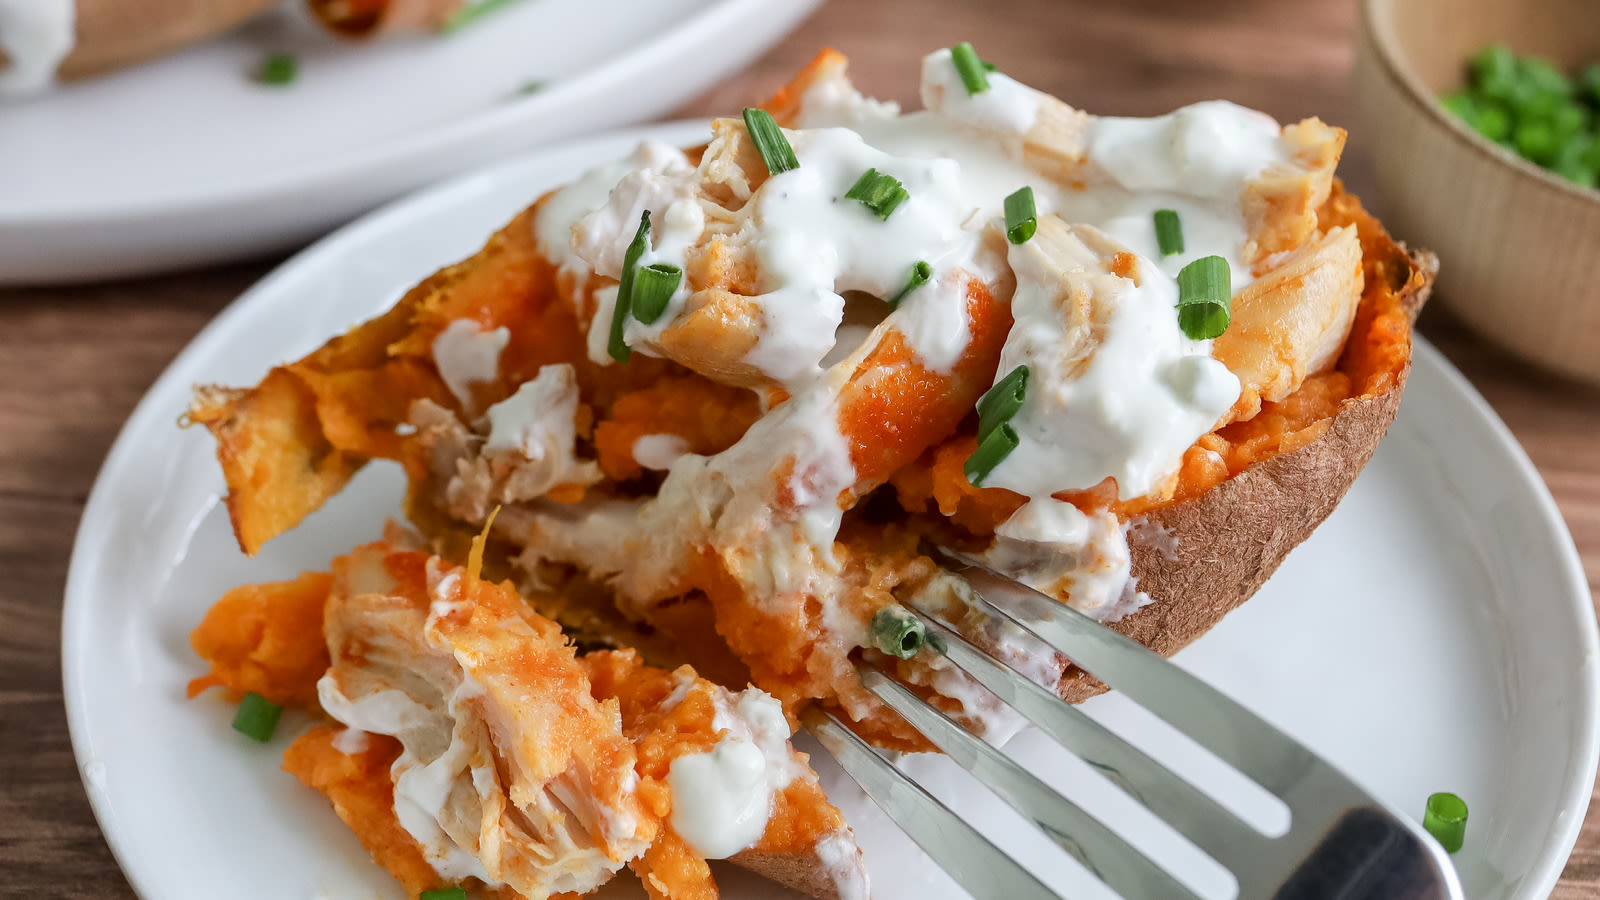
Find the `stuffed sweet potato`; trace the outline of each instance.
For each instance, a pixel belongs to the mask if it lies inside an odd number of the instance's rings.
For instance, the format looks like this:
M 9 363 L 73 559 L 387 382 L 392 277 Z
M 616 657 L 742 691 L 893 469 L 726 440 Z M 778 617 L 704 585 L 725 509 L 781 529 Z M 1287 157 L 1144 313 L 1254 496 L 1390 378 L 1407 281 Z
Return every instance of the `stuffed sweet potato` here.
M 540 609 L 580 635 L 751 680 L 793 709 L 813 701 L 841 710 L 883 746 L 922 748 L 920 737 L 858 685 L 853 660 L 877 660 L 977 731 L 997 735 L 1015 724 L 1002 705 L 916 639 L 901 605 L 931 609 L 1031 678 L 1079 701 L 1099 688 L 1050 650 L 966 608 L 959 585 L 920 551 L 926 541 L 961 550 L 1166 654 L 1185 646 L 1249 596 L 1342 498 L 1394 416 L 1409 365 L 1411 321 L 1432 283 L 1433 259 L 1400 248 L 1333 177 L 1345 134 L 1314 119 L 1286 126 L 1228 103 L 1204 103 L 1153 120 L 1094 117 L 992 71 L 975 75 L 942 50 L 923 61 L 923 112 L 907 114 L 855 92 L 840 56 L 827 51 L 761 109 L 714 123 L 711 144 L 685 152 L 652 144 L 537 201 L 470 258 L 423 281 L 391 310 L 245 389 L 200 388 L 189 416 L 216 435 L 235 532 L 249 554 L 323 504 L 369 459 L 397 460 L 411 477 L 406 511 L 442 554 L 458 557 L 495 510 L 490 563 L 543 590 Z M 1180 247 L 1155 227 L 1156 211 L 1180 224 Z

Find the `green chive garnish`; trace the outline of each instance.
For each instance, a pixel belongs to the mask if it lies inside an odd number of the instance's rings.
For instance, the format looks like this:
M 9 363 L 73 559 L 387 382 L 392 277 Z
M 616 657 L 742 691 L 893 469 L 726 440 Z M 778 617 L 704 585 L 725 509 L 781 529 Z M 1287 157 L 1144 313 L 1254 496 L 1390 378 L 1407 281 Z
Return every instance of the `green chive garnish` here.
M 547 81 L 540 79 L 535 79 L 527 82 L 520 86 L 514 93 L 518 96 L 526 96 L 538 93 L 546 87 Z
M 1025 186 L 1005 198 L 1004 205 L 1007 237 L 1012 244 L 1022 244 L 1029 240 L 1036 232 L 1036 211 L 1033 191 L 1030 186 Z
M 921 620 L 905 609 L 897 606 L 889 606 L 878 611 L 871 622 L 871 634 L 873 646 L 885 653 L 903 659 L 911 658 L 920 650 L 926 640 L 926 629 Z
M 634 275 L 630 308 L 631 314 L 644 324 L 652 324 L 659 318 L 666 308 L 670 299 L 682 280 L 682 270 L 677 266 L 662 262 L 639 268 Z
M 445 32 L 454 32 L 488 14 L 513 3 L 518 0 L 478 0 L 462 7 L 447 19 L 441 30 Z
M 965 463 L 964 472 L 970 483 L 975 487 L 981 487 L 988 476 L 1020 443 L 1017 433 L 1010 424 L 1001 424 L 993 429 L 986 438 L 980 442 L 976 450 Z
M 1460 797 L 1452 793 L 1441 792 L 1430 795 L 1427 799 L 1423 821 L 1424 828 L 1450 853 L 1455 853 L 1462 847 L 1468 818 L 1468 807 Z
M 466 900 L 467 895 L 464 888 L 460 886 L 424 891 L 418 895 L 418 900 Z
M 650 212 L 646 209 L 642 214 L 640 224 L 633 239 L 625 253 L 609 335 L 608 352 L 611 357 L 620 362 L 628 362 L 632 353 L 624 340 L 624 327 L 632 304 L 635 274 L 640 258 L 649 247 L 650 231 Z
M 930 264 L 925 261 L 919 261 L 912 266 L 907 284 L 894 295 L 886 301 L 891 310 L 895 309 L 910 292 L 928 283 L 932 276 L 932 269 Z
M 252 692 L 246 694 L 240 704 L 232 725 L 234 729 L 254 740 L 264 743 L 270 740 L 281 715 L 282 707 L 272 703 L 259 695 Z
M 1212 339 L 1222 334 L 1230 323 L 1231 283 L 1229 265 L 1223 257 L 1212 255 L 1195 260 L 1184 267 L 1177 276 L 1179 295 L 1177 306 L 1180 327 L 1187 336 L 1196 340 Z
M 858 200 L 881 219 L 886 220 L 900 204 L 910 196 L 899 181 L 893 177 L 879 172 L 874 168 L 869 168 L 845 194 L 845 198 Z
M 1180 219 L 1176 211 L 1169 209 L 1161 209 L 1154 212 L 1154 222 L 1160 253 L 1164 256 L 1184 253 L 1184 241 Z
M 287 85 L 294 81 L 298 75 L 297 59 L 294 55 L 286 53 L 277 53 L 267 57 L 262 61 L 255 74 L 255 80 L 261 84 L 277 86 Z
M 748 131 L 770 174 L 776 175 L 798 168 L 799 164 L 791 146 L 769 113 L 759 108 L 744 108 L 743 117 Z
M 978 56 L 970 43 L 963 42 L 951 47 L 951 58 L 964 84 L 969 95 L 976 95 L 989 89 L 987 74 L 989 68 Z
M 976 407 L 979 414 L 979 426 L 978 437 L 981 445 L 996 428 L 1009 422 L 1021 408 L 1025 400 L 1029 369 L 1027 365 L 1020 365 L 991 387 L 978 401 Z

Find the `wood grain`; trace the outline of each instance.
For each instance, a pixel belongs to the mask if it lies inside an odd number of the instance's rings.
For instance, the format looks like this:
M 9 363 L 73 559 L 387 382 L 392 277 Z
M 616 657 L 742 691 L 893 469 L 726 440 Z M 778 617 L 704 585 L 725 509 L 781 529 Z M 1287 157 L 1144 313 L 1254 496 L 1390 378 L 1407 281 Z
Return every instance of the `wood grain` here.
M 276 261 L 266 261 L 131 282 L 53 289 L 0 290 L 0 575 L 0 785 L 0 896 L 122 899 L 132 896 L 94 823 L 70 751 L 62 703 L 58 655 L 59 613 L 71 541 L 93 478 L 122 421 L 161 369 L 208 320 Z M 1312 113 L 1347 127 L 1355 125 L 1348 86 L 1354 9 L 1350 0 L 1296 2 L 1144 0 L 1132 3 L 923 0 L 831 0 L 799 31 L 742 74 L 671 116 L 728 113 L 774 89 L 824 44 L 849 53 L 857 81 L 871 93 L 915 105 L 915 60 L 928 48 L 966 39 L 1021 78 L 1098 113 L 1150 114 L 1201 98 L 1223 96 L 1289 119 Z M 1437 309 L 1424 316 L 1421 327 L 1477 385 L 1520 439 L 1554 492 L 1585 560 L 1591 586 L 1600 589 L 1600 392 L 1539 374 L 1476 340 Z M 1600 806 L 1592 808 L 1555 898 L 1600 900 Z M 1371 191 L 1364 136 L 1355 130 L 1341 173 L 1358 193 Z

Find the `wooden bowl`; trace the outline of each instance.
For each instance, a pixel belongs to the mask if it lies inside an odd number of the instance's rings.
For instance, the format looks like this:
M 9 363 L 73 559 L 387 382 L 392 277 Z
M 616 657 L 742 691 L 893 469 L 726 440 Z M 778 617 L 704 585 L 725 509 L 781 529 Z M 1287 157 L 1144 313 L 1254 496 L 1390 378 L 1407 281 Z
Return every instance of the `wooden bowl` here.
M 1482 335 L 1545 368 L 1593 382 L 1600 382 L 1600 192 L 1576 185 L 1485 139 L 1437 102 L 1438 93 L 1462 86 L 1467 57 L 1487 44 L 1504 43 L 1520 54 L 1543 54 L 1565 70 L 1600 59 L 1600 29 L 1593 0 L 1363 0 L 1356 44 L 1355 84 L 1365 139 L 1374 152 L 1383 222 L 1400 238 L 1438 252 L 1442 264 L 1436 297 Z

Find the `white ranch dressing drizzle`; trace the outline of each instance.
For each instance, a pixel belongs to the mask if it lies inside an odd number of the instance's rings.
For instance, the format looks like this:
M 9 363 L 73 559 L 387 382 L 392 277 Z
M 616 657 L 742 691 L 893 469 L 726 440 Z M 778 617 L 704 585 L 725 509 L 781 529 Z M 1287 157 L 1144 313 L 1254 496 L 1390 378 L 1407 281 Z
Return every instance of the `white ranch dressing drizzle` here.
M 1131 572 L 1131 555 L 1124 527 L 1111 512 L 1100 510 L 1088 515 L 1071 504 L 1042 496 L 1027 503 L 995 529 L 995 542 L 983 555 L 984 562 L 1051 596 L 1066 597 L 1067 605 L 1100 621 L 1113 622 L 1151 602 L 1149 596 L 1137 591 Z
M 4 51 L 6 62 L 0 70 L 0 96 L 21 96 L 41 92 L 52 83 L 60 63 L 69 55 L 75 44 L 76 0 L 0 0 L 0 51 Z
M 470 319 L 458 319 L 451 322 L 434 340 L 431 351 L 440 376 L 464 409 L 471 413 L 476 408 L 470 388 L 472 384 L 493 381 L 498 377 L 500 355 L 509 342 L 511 332 L 504 326 L 485 332 L 477 321 Z
M 773 809 L 773 797 L 807 769 L 795 759 L 788 742 L 791 733 L 779 701 L 753 686 L 735 695 L 718 689 L 713 727 L 724 733 L 711 751 L 681 756 L 671 762 L 667 780 L 673 796 L 669 824 L 696 855 L 706 859 L 725 859 L 756 844 L 764 834 Z
M 969 93 L 948 49 L 940 49 L 924 57 L 921 75 L 921 94 L 926 107 L 939 109 L 942 116 L 982 131 L 1006 133 L 1021 136 L 1030 130 L 1036 121 L 1043 94 L 1000 72 L 986 72 L 987 89 L 975 94 Z
M 675 461 L 690 451 L 689 443 L 682 437 L 676 434 L 662 433 L 642 435 L 635 440 L 632 449 L 632 456 L 639 465 L 647 469 L 664 471 L 669 469 Z
M 1030 372 L 1024 403 L 1010 422 L 1021 442 L 989 475 L 984 485 L 1007 488 L 1034 499 L 1060 491 L 1089 489 L 1112 476 L 1123 500 L 1143 496 L 1160 487 L 1175 472 L 1185 450 L 1212 428 L 1239 395 L 1239 378 L 1211 356 L 1209 342 L 1190 339 L 1180 330 L 1175 310 L 1179 293 L 1175 281 L 1137 261 L 1136 281 L 1103 271 L 1100 256 L 1070 232 L 1046 249 L 1043 244 L 1052 223 L 1045 220 L 1035 240 L 1010 247 L 1009 259 L 1018 279 L 1012 306 L 1014 323 L 1002 353 L 998 372 L 1002 376 L 1025 364 Z M 1086 317 L 1068 312 L 1088 305 Z
M 456 843 L 440 824 L 459 773 L 472 770 L 471 745 L 453 733 L 446 750 L 425 762 L 404 748 L 390 769 L 394 788 L 394 810 L 398 821 L 418 845 L 429 865 L 444 879 L 456 881 L 474 877 L 495 885 L 481 862 L 470 852 Z M 333 677 L 325 675 L 318 683 L 319 701 L 326 713 L 350 729 L 398 736 L 409 732 L 450 731 L 448 720 L 441 711 L 432 710 L 397 689 L 384 689 L 352 700 L 344 695 Z M 464 699 L 459 688 L 448 700 L 452 706 Z
M 740 235 L 752 241 L 761 270 L 762 332 L 747 362 L 788 387 L 793 398 L 765 415 L 732 449 L 712 458 L 687 456 L 674 461 L 657 497 L 640 504 L 595 506 L 587 521 L 548 517 L 535 530 L 551 542 L 532 556 L 587 563 L 639 600 L 682 565 L 682 541 L 736 548 L 723 555 L 756 602 L 802 589 L 820 596 L 829 627 L 834 628 L 832 543 L 842 515 L 834 499 L 855 477 L 830 393 L 839 384 L 831 365 L 851 359 L 834 344 L 857 339 L 841 322 L 848 289 L 892 296 L 919 259 L 933 264 L 935 280 L 909 295 L 874 333 L 897 329 L 925 366 L 949 372 L 970 341 L 963 273 L 993 283 L 1015 269 L 1020 283 L 1013 303 L 1014 327 L 996 377 L 1025 362 L 1036 370 L 1029 403 L 1015 421 L 1025 440 L 988 482 L 1021 491 L 1039 504 L 1002 526 L 996 554 L 1058 553 L 1082 564 L 1049 580 L 1077 585 L 1070 602 L 1106 619 L 1118 616 L 1142 603 L 1122 563 L 1128 554 L 1124 532 L 1090 515 L 1088 528 L 1073 528 L 1048 495 L 1116 476 L 1124 497 L 1139 496 L 1171 476 L 1185 451 L 1237 397 L 1238 381 L 1210 356 L 1210 343 L 1191 341 L 1176 328 L 1174 274 L 1196 257 L 1219 254 L 1229 261 L 1235 291 L 1254 278 L 1241 256 L 1248 238 L 1240 202 L 1247 182 L 1287 156 L 1275 121 L 1228 103 L 1197 104 L 1156 120 L 1089 119 L 1082 184 L 1058 184 L 1028 166 L 1022 150 L 1049 98 L 999 73 L 989 73 L 990 91 L 969 97 L 945 50 L 923 60 L 923 97 L 931 111 L 899 115 L 897 106 L 866 99 L 841 79 L 823 79 L 805 94 L 796 129 L 785 132 L 802 166 L 766 180 L 746 204 Z M 1004 198 L 1023 185 L 1032 186 L 1038 213 L 1094 226 L 1138 258 L 1139 283 L 1110 284 L 1108 343 L 1082 373 L 1054 365 L 1066 336 L 1056 301 L 1055 276 L 1002 256 L 982 235 L 999 218 Z M 642 207 L 659 216 L 689 195 L 679 167 L 657 165 L 653 177 L 627 180 L 610 169 L 546 203 L 539 234 L 574 231 L 612 255 L 587 252 L 606 269 L 631 239 Z M 868 167 L 900 179 L 910 196 L 885 222 L 843 194 Z M 788 520 L 771 515 L 770 464 L 792 453 L 810 475 Z M 1186 251 L 1161 258 L 1151 217 L 1157 209 L 1175 209 L 1183 222 Z M 591 357 L 602 362 L 615 289 L 598 291 L 588 340 Z M 655 327 L 629 322 L 625 336 L 645 347 L 683 306 L 685 285 Z M 681 253 L 664 227 L 651 258 L 677 262 Z M 574 213 L 582 203 L 592 213 L 606 204 L 633 216 Z M 608 195 L 599 186 L 607 177 L 617 189 Z
M 490 428 L 484 449 L 489 452 L 519 452 L 530 460 L 539 461 L 548 458 L 570 460 L 576 438 L 575 423 L 579 398 L 575 372 L 571 364 L 553 364 L 541 367 L 535 378 L 523 383 L 511 396 L 488 408 L 486 415 Z

